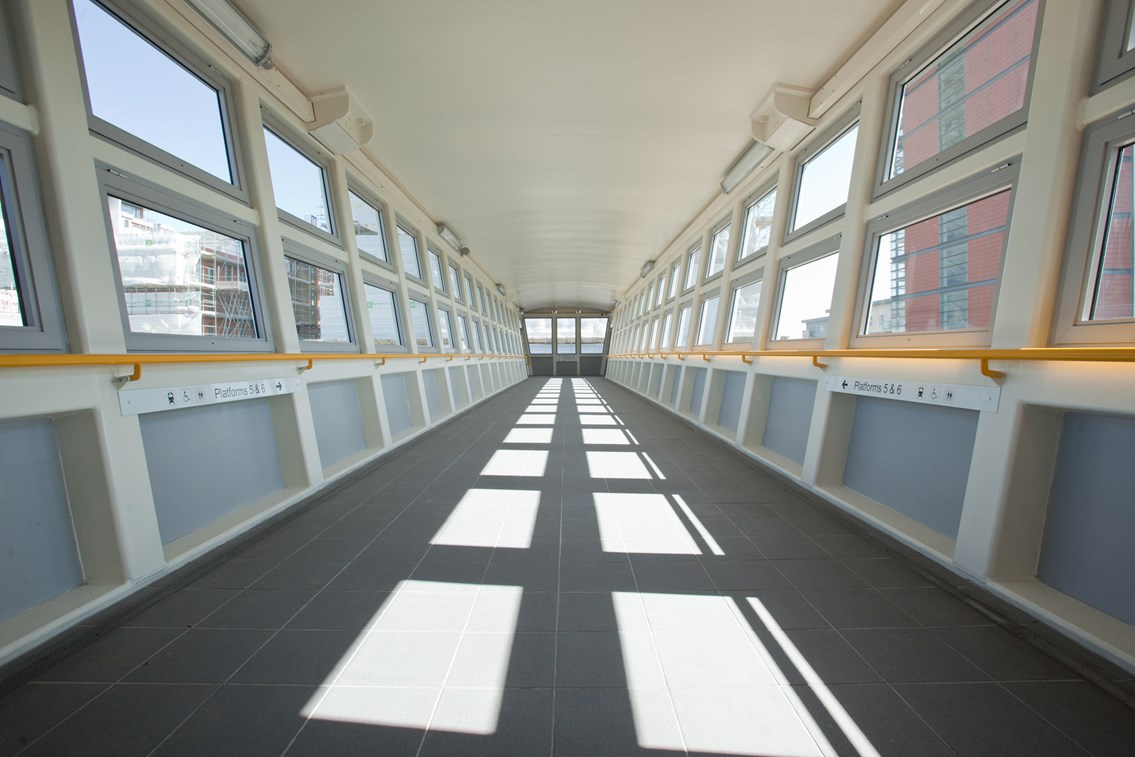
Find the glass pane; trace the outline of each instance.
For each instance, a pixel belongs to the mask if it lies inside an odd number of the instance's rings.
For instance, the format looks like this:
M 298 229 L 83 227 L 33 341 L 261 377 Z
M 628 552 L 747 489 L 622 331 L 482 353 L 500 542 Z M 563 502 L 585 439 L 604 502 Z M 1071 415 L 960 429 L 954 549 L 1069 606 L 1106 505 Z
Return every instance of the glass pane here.
M 1133 153 L 1135 146 L 1128 145 L 1118 150 L 1109 207 L 1095 277 L 1088 320 L 1129 319 L 1135 317 L 1135 280 L 1132 275 L 1135 244 L 1135 232 L 1132 221 L 1133 201 Z
M 324 171 L 321 167 L 265 127 L 264 133 L 273 188 L 277 207 L 311 225 L 330 233 L 332 229 L 327 203 L 327 195 Z
M 666 275 L 664 272 L 659 278 L 657 282 L 656 297 L 656 307 L 660 307 L 666 299 Z
M 777 191 L 774 187 L 772 190 L 748 206 L 746 210 L 744 232 L 740 254 L 740 259 L 745 259 L 759 250 L 767 249 L 770 239 L 772 218 L 776 201 Z
M 711 249 L 706 276 L 708 278 L 723 270 L 728 248 L 730 237 L 730 226 L 727 225 L 714 234 L 711 243 Z
M 726 340 L 730 344 L 750 344 L 755 336 L 757 311 L 759 304 L 762 282 L 756 281 L 734 290 L 729 329 Z
M 415 235 L 397 225 L 397 233 L 400 252 L 405 274 L 418 279 L 422 279 L 422 274 L 418 252 L 417 239 Z
M 285 256 L 286 269 L 298 335 L 301 340 L 345 343 L 351 341 L 347 325 L 346 304 L 343 292 L 341 274 L 289 257 Z
M 74 8 L 92 114 L 228 183 L 233 182 L 225 133 L 220 93 L 139 35 L 91 0 L 76 0 Z
M 663 321 L 662 328 L 660 348 L 663 349 L 669 349 L 672 344 L 672 339 L 671 328 L 673 320 L 673 313 L 667 313 Z
M 865 333 L 878 334 L 989 328 L 996 291 L 999 280 L 1011 191 L 1004 191 L 880 236 L 877 244 L 872 292 Z
M 258 331 L 253 310 L 243 241 L 151 209 L 110 196 L 108 202 L 121 281 L 131 332 L 142 333 L 258 338 Z
M 698 272 L 700 261 L 701 248 L 700 247 L 689 253 L 687 260 L 687 266 L 684 289 L 688 289 L 694 286 Z
M 374 345 L 378 347 L 403 344 L 397 314 L 397 308 L 394 292 L 365 283 L 364 289 Z
M 460 340 L 460 348 L 462 352 L 466 352 L 470 350 L 471 345 L 467 320 L 463 315 L 457 315 L 458 327 L 458 336 Z
M 688 305 L 680 309 L 675 346 L 678 349 L 685 349 L 689 346 L 691 306 Z
M 465 276 L 466 288 L 466 296 L 470 307 L 472 308 L 475 306 L 474 297 L 474 287 L 472 278 L 469 276 Z
M 480 322 L 475 322 L 474 324 L 475 328 L 475 335 L 478 345 L 478 351 L 483 353 L 486 352 L 486 346 Z
M 679 288 L 681 264 L 680 262 L 675 263 L 672 269 L 671 274 L 668 296 L 668 299 L 672 299 L 678 294 Z
M 530 354 L 552 354 L 551 342 L 552 319 L 548 318 L 525 318 L 525 329 L 527 333 Z
M 891 146 L 887 178 L 892 178 L 928 160 L 1024 107 L 1030 69 L 1038 0 L 1013 0 L 953 44 L 901 85 L 896 133 Z
M 647 345 L 649 349 L 656 349 L 658 341 L 659 318 L 655 317 L 651 323 L 651 328 L 650 337 Z
M 448 311 L 439 308 L 437 312 L 438 314 L 438 326 L 439 346 L 444 351 L 451 351 L 452 347 L 451 336 L 451 328 L 450 315 Z
M 607 328 L 608 318 L 580 318 L 581 342 L 581 354 L 602 354 Z
M 477 293 L 478 297 L 479 309 L 482 314 L 486 314 L 487 312 L 485 304 L 484 292 L 482 287 L 479 283 L 477 286 Z
M 410 297 L 409 303 L 411 320 L 415 343 L 421 347 L 434 347 L 433 335 L 428 316 L 428 304 Z
M 428 250 L 432 283 L 437 288 L 443 291 L 445 290 L 445 281 L 442 268 L 442 262 L 439 254 L 432 250 Z
M 714 296 L 703 301 L 700 315 L 698 339 L 697 345 L 712 345 L 714 342 L 714 332 L 716 324 L 719 302 L 719 296 Z
M 568 319 L 558 318 L 556 322 L 557 348 L 557 354 L 576 354 L 576 320 L 573 318 Z
M 8 233 L 7 208 L 3 203 L 3 198 L 0 194 L 0 326 L 10 326 L 21 327 L 27 325 L 24 309 L 16 279 L 16 271 L 11 240 Z
M 793 224 L 793 230 L 798 229 L 829 212 L 845 204 L 847 199 L 858 126 L 857 122 L 830 144 L 803 165 Z
M 456 266 L 450 265 L 449 267 L 450 279 L 450 284 L 452 295 L 455 300 L 461 300 L 460 275 Z
M 385 242 L 382 219 L 380 210 L 358 196 L 353 192 L 349 192 L 350 205 L 354 226 L 356 243 L 360 253 L 389 263 L 389 259 Z
M 788 270 L 785 274 L 782 298 L 775 336 L 776 340 L 820 338 L 826 337 L 838 257 L 836 252 Z

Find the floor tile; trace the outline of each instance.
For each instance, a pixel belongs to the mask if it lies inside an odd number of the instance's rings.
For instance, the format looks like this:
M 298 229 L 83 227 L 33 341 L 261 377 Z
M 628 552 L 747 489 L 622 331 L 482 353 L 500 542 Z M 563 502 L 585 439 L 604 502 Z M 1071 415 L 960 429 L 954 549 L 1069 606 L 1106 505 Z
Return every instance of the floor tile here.
M 232 683 L 253 684 L 290 684 L 317 685 L 328 683 L 339 665 L 352 650 L 359 638 L 359 633 L 351 631 L 317 630 L 310 631 L 284 630 L 274 636 L 246 662 L 232 678 Z
M 198 623 L 198 627 L 207 628 L 279 629 L 288 623 L 315 594 L 313 590 L 268 590 L 246 589 Z
M 126 676 L 124 680 L 134 682 L 173 683 L 223 683 L 270 638 L 272 632 L 263 630 L 209 629 L 191 629 L 147 660 Z
M 555 684 L 556 662 L 556 635 L 552 633 L 466 633 L 462 638 L 445 683 L 446 688 L 550 688 Z
M 320 592 L 297 613 L 291 618 L 286 627 L 293 630 L 352 630 L 356 631 L 369 628 L 374 624 L 390 596 L 390 592 L 362 591 L 325 591 Z
M 359 642 L 355 655 L 343 665 L 337 684 L 386 687 L 441 687 L 462 635 L 455 633 L 398 632 L 373 632 Z
M 821 751 L 781 689 L 775 685 L 754 688 L 708 689 L 676 689 L 672 691 L 673 702 L 686 747 L 691 753 L 722 754 L 801 755 L 822 755 Z
M 1004 684 L 1006 689 L 1070 738 L 1095 755 L 1128 756 L 1135 741 L 1135 711 L 1090 683 L 1081 680 L 1065 682 L 1025 682 Z
M 884 596 L 874 589 L 838 589 L 815 588 L 802 590 L 804 597 L 836 628 L 868 628 L 907 627 L 919 625 L 917 621 Z
M 861 754 L 873 750 L 883 757 L 945 757 L 956 754 L 906 703 L 889 685 L 881 684 L 825 685 L 819 686 L 794 686 L 791 691 L 795 696 L 794 705 L 812 729 L 818 729 L 839 754 Z
M 660 757 L 685 753 L 681 734 L 669 695 L 662 689 L 564 689 L 557 692 L 555 703 L 555 721 L 554 752 L 557 757 L 589 757 L 635 755 L 648 755 Z
M 866 586 L 866 581 L 835 559 L 778 560 L 771 561 L 772 565 L 784 575 L 793 587 L 801 590 L 813 588 L 852 588 Z
M 703 561 L 704 567 L 717 589 L 723 592 L 752 591 L 769 589 L 792 588 L 788 580 L 771 562 L 765 560 L 714 562 Z
M 441 690 L 434 688 L 420 688 L 333 687 L 318 704 L 288 750 L 287 755 L 310 755 L 318 757 L 325 755 L 379 755 L 397 757 L 411 757 L 417 754 Z
M 422 747 L 421 757 L 460 755 L 472 757 L 496 757 L 500 755 L 550 755 L 552 744 L 553 691 L 546 689 L 506 689 L 501 691 L 485 689 L 445 689 L 442 693 Z
M 227 589 L 207 589 L 195 591 L 180 591 L 164 599 L 127 621 L 123 627 L 152 627 L 185 629 L 199 624 L 202 619 L 239 594 L 239 590 Z
M 28 684 L 0 699 L 0 754 L 14 754 L 43 735 L 58 723 L 71 715 L 98 695 L 108 690 L 109 684 L 32 683 Z
M 113 631 L 39 675 L 35 680 L 63 682 L 114 682 L 121 678 L 152 655 L 180 636 L 185 631 L 177 629 L 155 629 L 121 628 Z
M 654 639 L 667 684 L 670 688 L 709 688 L 775 685 L 777 681 L 761 655 L 741 629 L 734 630 L 669 633 L 654 633 Z
M 984 627 L 966 627 L 940 628 L 935 631 L 937 636 L 995 680 L 1006 681 L 1037 680 L 1065 680 L 1077 677 L 1070 669 L 1000 627 L 988 626 Z
M 911 587 L 913 588 L 883 588 L 879 591 L 922 624 L 929 626 L 988 625 L 993 622 L 968 604 L 939 588 Z
M 989 677 L 935 636 L 931 629 L 910 628 L 906 629 L 855 629 L 841 631 L 843 636 L 875 669 L 887 682 L 954 682 L 987 681 Z

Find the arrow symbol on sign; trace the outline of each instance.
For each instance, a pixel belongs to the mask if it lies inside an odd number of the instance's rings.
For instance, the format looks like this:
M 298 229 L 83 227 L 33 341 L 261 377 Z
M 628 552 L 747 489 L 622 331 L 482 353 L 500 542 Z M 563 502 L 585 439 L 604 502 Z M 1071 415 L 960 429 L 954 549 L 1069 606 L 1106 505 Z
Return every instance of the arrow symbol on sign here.
M 848 387 L 848 383 L 845 379 L 842 383 L 842 388 L 845 389 Z
M 282 383 L 278 380 L 275 385 L 277 391 L 282 391 Z

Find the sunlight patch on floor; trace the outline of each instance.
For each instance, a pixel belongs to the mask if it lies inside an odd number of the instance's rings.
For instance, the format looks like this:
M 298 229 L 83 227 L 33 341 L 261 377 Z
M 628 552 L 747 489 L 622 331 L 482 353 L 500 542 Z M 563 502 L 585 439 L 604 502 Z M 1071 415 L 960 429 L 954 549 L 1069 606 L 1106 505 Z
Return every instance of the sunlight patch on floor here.
M 552 428 L 514 428 L 508 434 L 504 440 L 504 444 L 551 444 L 554 431 Z
M 543 477 L 545 473 L 549 454 L 547 450 L 497 450 L 481 471 L 481 475 L 486 476 L 517 477 Z
M 635 452 L 621 452 L 587 451 L 586 456 L 590 477 L 602 479 L 639 479 L 648 480 L 653 476 Z
M 627 436 L 623 430 L 617 429 L 584 428 L 582 431 L 583 441 L 585 445 L 593 445 L 626 446 L 630 444 Z
M 597 492 L 593 494 L 602 549 L 610 553 L 698 555 L 702 552 L 664 495 L 653 493 L 621 493 Z
M 530 490 L 490 489 L 469 489 L 430 542 L 435 545 L 526 549 L 530 547 L 540 500 L 540 492 Z

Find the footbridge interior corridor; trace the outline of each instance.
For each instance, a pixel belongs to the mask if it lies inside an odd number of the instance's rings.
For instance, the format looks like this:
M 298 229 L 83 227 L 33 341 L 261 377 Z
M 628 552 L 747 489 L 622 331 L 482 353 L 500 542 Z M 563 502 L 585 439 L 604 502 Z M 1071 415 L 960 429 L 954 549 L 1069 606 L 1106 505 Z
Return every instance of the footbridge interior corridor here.
M 1125 754 L 1135 740 L 1132 710 L 1081 673 L 1023 638 L 1030 619 L 808 495 L 685 422 L 605 379 L 535 378 L 522 382 L 372 464 L 232 548 L 168 577 L 133 606 L 85 625 L 87 641 L 28 672 L 22 685 L 0 698 L 0 754 L 215 754 L 554 755 Z

